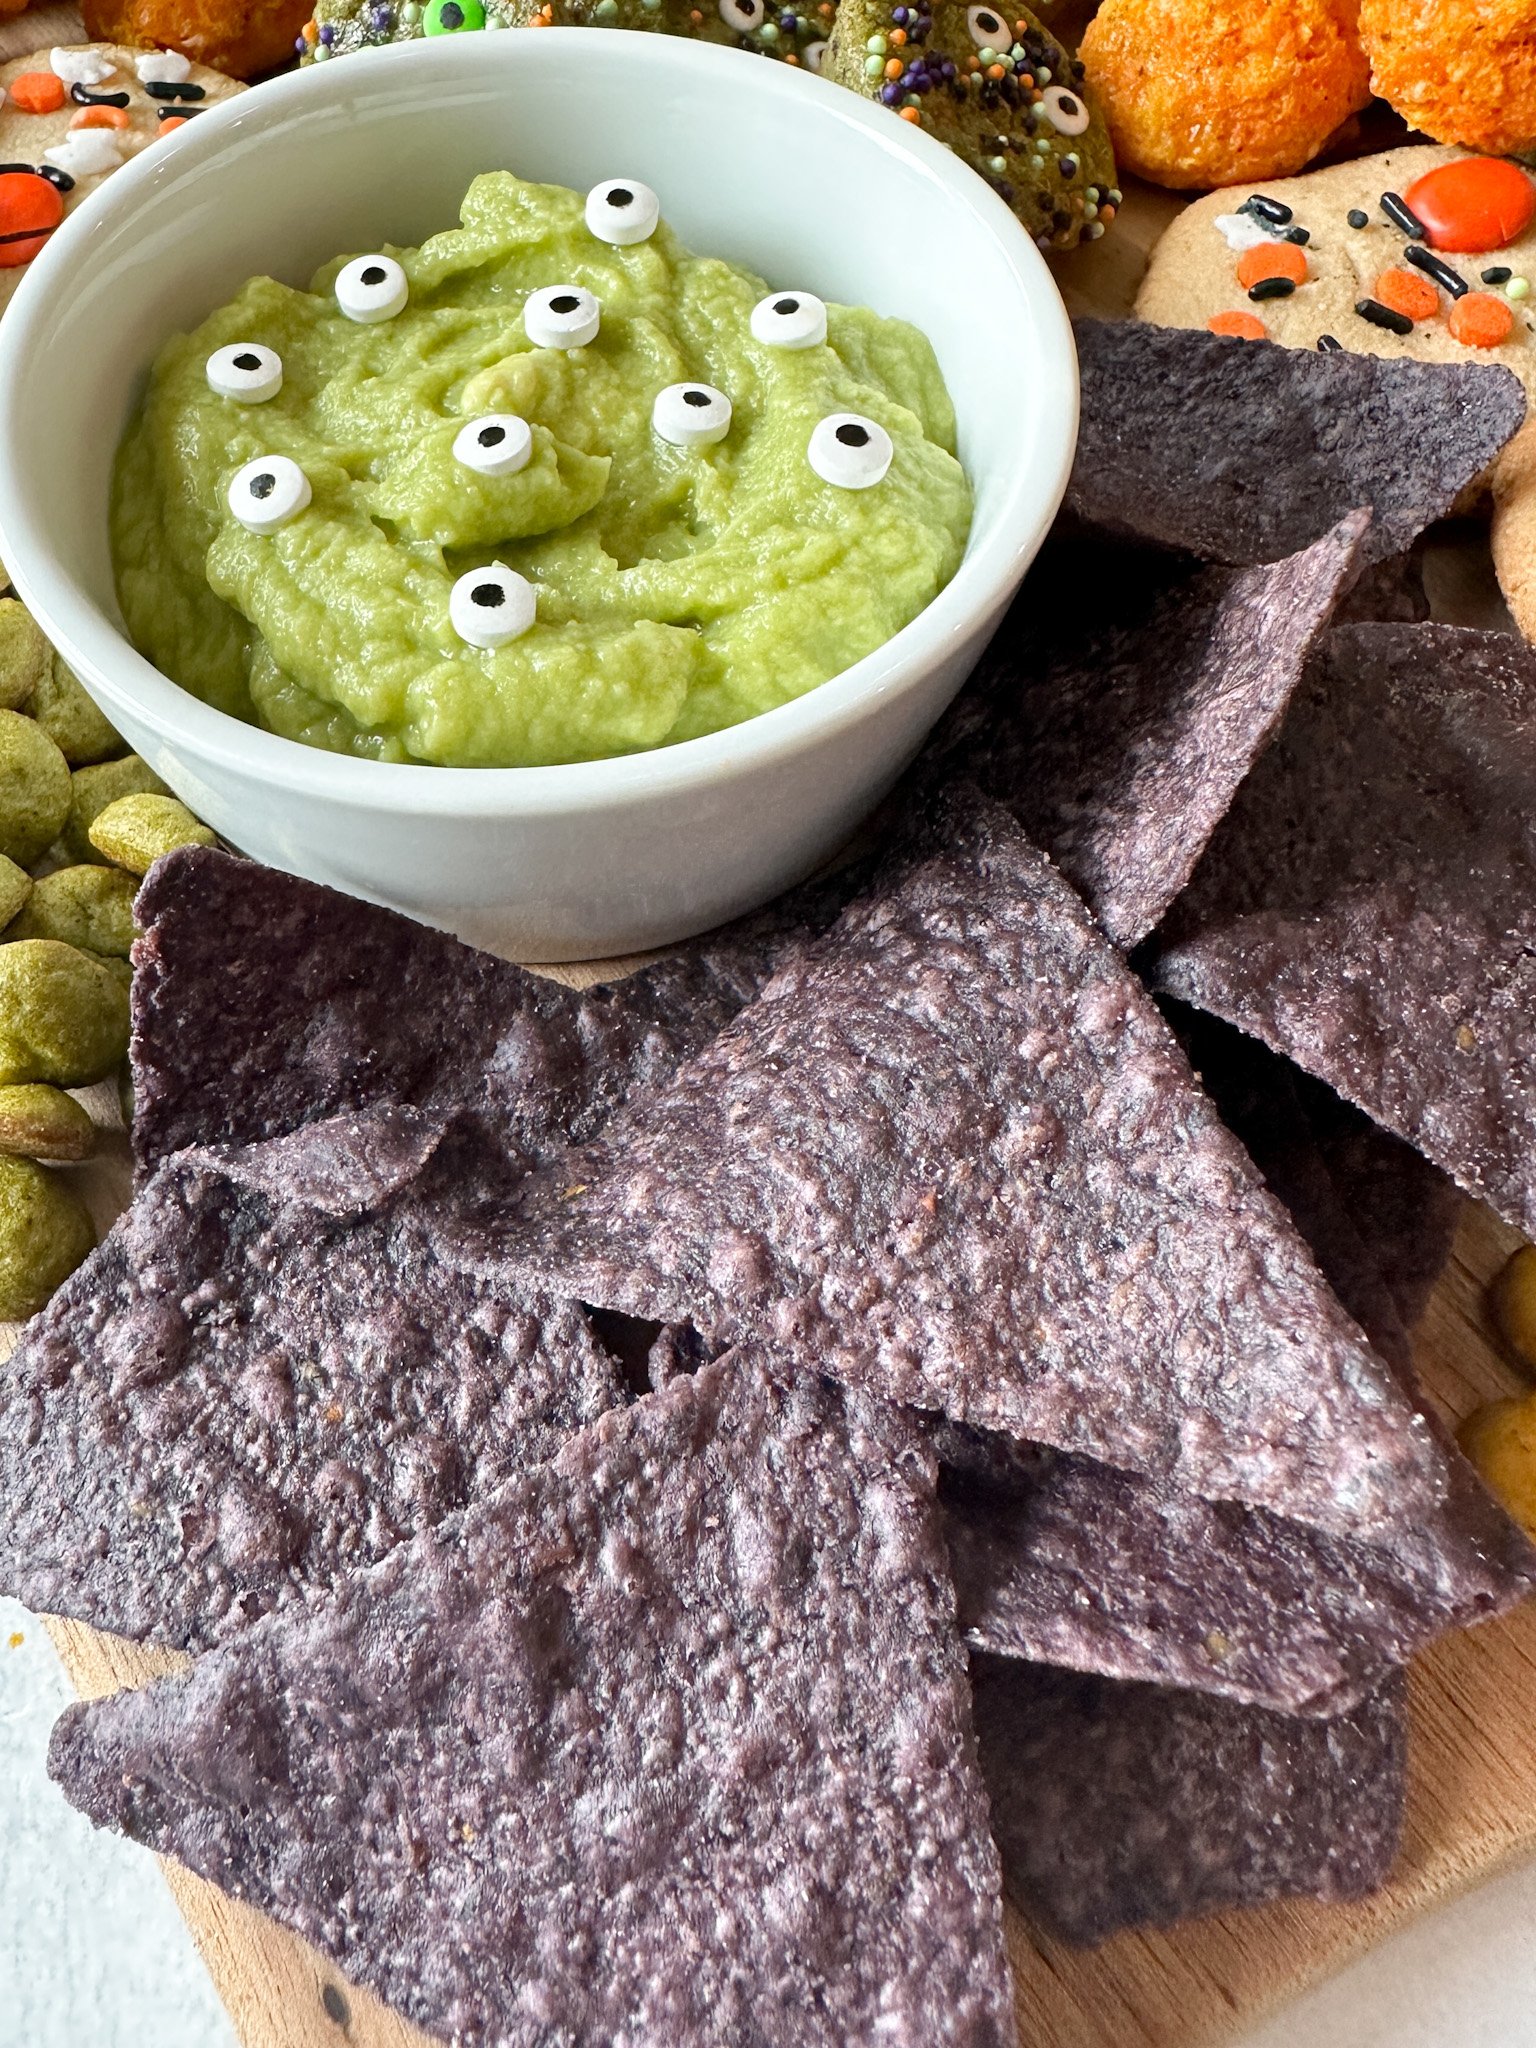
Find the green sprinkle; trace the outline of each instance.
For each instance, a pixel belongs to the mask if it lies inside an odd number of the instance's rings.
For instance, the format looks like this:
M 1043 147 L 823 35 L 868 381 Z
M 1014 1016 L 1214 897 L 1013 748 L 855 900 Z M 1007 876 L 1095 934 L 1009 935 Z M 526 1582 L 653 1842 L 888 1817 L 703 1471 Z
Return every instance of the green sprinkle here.
M 323 43 L 318 43 L 312 53 L 314 62 L 323 61 L 329 58 L 331 53 L 329 46 Z
M 1001 156 L 992 156 L 986 160 L 988 169 L 996 175 L 1002 175 L 1007 169 L 1006 158 Z
M 1119 188 L 1111 188 L 1108 193 L 1108 202 L 1118 207 L 1122 202 L 1123 195 Z
M 1085 230 L 1086 238 L 1090 240 L 1096 240 L 1102 237 L 1105 232 L 1104 224 L 1100 222 L 1095 222 Z
M 1511 277 L 1504 287 L 1505 294 L 1510 300 L 1517 301 L 1525 299 L 1529 295 L 1531 287 L 1528 278 L 1516 275 Z
M 1097 220 L 1099 211 L 1098 207 L 1093 201 L 1087 201 L 1083 209 L 1083 218 L 1087 221 Z
M 867 53 L 883 56 L 887 53 L 888 45 L 886 37 L 880 34 L 876 34 L 867 39 L 866 46 Z
M 866 57 L 864 67 L 866 75 L 872 79 L 881 76 L 884 66 L 884 59 L 874 54 Z
M 906 107 L 920 109 L 922 104 L 920 96 L 914 93 L 906 96 L 903 103 Z
M 598 0 L 593 10 L 594 18 L 600 20 L 612 20 L 616 18 L 619 12 L 617 0 Z
M 1042 67 L 1035 73 L 1037 86 L 1044 87 L 1051 82 L 1052 74 L 1049 67 Z
M 989 66 L 999 61 L 997 53 L 989 47 L 982 47 L 978 53 L 980 61 L 983 66 Z
M 780 30 L 776 23 L 769 21 L 765 21 L 758 30 L 759 39 L 767 44 L 779 40 Z

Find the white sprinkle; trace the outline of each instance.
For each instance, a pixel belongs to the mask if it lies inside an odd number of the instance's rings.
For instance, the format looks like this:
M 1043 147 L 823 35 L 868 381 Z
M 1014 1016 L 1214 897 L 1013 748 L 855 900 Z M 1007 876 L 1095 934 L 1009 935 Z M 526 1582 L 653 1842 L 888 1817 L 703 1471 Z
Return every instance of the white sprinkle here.
M 90 86 L 110 77 L 114 68 L 111 61 L 105 59 L 93 48 L 54 47 L 50 53 L 50 65 L 55 75 L 68 83 Z
M 191 64 L 183 54 L 177 51 L 155 51 L 138 55 L 135 60 L 135 71 L 140 81 L 179 83 L 184 82 L 190 74 Z
M 1279 237 L 1273 225 L 1265 223 L 1247 213 L 1235 213 L 1216 216 L 1213 224 L 1222 234 L 1230 248 L 1237 251 L 1276 241 Z
M 76 132 L 63 142 L 43 150 L 47 161 L 76 179 L 106 174 L 120 167 L 124 161 L 115 131 L 108 129 L 84 129 Z

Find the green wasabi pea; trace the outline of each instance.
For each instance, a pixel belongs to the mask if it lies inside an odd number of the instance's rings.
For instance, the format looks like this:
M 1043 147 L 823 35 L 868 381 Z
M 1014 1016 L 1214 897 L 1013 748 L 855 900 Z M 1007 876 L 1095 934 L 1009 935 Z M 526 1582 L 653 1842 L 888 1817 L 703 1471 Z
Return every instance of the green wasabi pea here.
M 126 986 L 107 964 L 70 945 L 50 939 L 29 939 L 0 944 L 0 1086 L 47 1080 L 63 1087 L 83 1086 L 109 1077 L 126 1054 L 129 1034 L 129 1010 Z
M 0 1153 L 50 1161 L 71 1162 L 88 1158 L 95 1146 L 96 1128 L 89 1114 L 74 1097 L 57 1088 L 41 1083 L 0 1087 Z
M 126 961 L 136 932 L 132 911 L 137 888 L 133 877 L 117 868 L 83 864 L 61 868 L 36 880 L 24 908 L 4 935 L 10 940 L 54 939 L 96 955 L 108 955 Z
M 183 845 L 215 846 L 217 836 L 174 797 L 149 794 L 123 796 L 102 810 L 89 828 L 88 839 L 97 852 L 134 875 L 144 875 L 157 859 Z
M 89 839 L 90 826 L 107 806 L 126 796 L 138 794 L 169 794 L 166 786 L 139 756 L 130 753 L 122 759 L 78 769 L 73 773 L 70 809 L 63 828 L 59 852 L 70 862 L 92 862 L 100 859 Z
M 71 808 L 70 768 L 58 748 L 34 721 L 13 710 L 0 710 L 0 852 L 25 868 L 35 862 L 59 833 Z
M 0 931 L 8 926 L 25 907 L 34 886 L 32 876 L 6 856 L 0 856 Z
M 17 1322 L 35 1313 L 93 1249 L 96 1237 L 88 1213 L 61 1177 L 31 1160 L 0 1155 L 0 1319 Z
M 30 702 L 52 663 L 52 650 L 43 634 L 19 600 L 11 597 L 0 599 L 0 708 L 18 710 Z
M 29 708 L 32 717 L 57 745 L 72 768 L 108 761 L 124 753 L 126 745 L 60 657 L 55 654 L 35 689 Z

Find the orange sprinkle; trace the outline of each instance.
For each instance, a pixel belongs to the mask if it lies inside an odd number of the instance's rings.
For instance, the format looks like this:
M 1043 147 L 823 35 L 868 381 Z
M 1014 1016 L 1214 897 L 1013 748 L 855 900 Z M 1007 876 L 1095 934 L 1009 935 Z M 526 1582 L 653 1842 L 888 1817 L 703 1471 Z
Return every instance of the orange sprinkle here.
M 907 41 L 907 35 L 905 30 L 899 27 L 891 30 L 887 41 L 894 47 L 903 47 Z
M 1490 293 L 1472 292 L 1455 301 L 1448 316 L 1448 325 L 1453 338 L 1465 346 L 1486 349 L 1495 348 L 1507 339 L 1514 327 L 1514 313 L 1505 300 Z
M 65 104 L 66 94 L 63 81 L 51 72 L 30 72 L 19 75 L 11 84 L 9 91 L 11 100 L 23 112 L 40 115 L 57 111 Z
M 919 109 L 903 107 L 900 111 L 900 117 L 912 123 L 918 123 L 920 119 Z
M 887 61 L 885 68 L 885 76 L 892 79 L 899 78 L 902 74 L 905 68 L 902 60 L 893 58 Z
M 1249 290 L 1262 281 L 1273 278 L 1284 278 L 1297 285 L 1305 282 L 1308 274 L 1306 257 L 1301 247 L 1285 242 L 1265 242 L 1244 250 L 1238 260 L 1236 267 L 1237 280 L 1244 290 Z
M 1250 340 L 1264 340 L 1267 336 L 1267 331 L 1263 322 L 1258 316 L 1248 311 L 1239 310 L 1219 313 L 1211 317 L 1207 323 L 1209 331 L 1219 335 Z
M 69 124 L 71 129 L 98 128 L 127 129 L 130 125 L 130 116 L 126 110 L 112 107 L 93 106 L 80 108 L 72 117 Z
M 1381 304 L 1411 320 L 1421 321 L 1433 318 L 1439 310 L 1439 295 L 1435 286 L 1427 277 L 1405 267 L 1392 267 L 1382 272 L 1375 281 L 1374 295 Z
M 171 116 L 160 123 L 158 132 L 162 136 L 187 124 L 188 116 Z
M 1117 210 L 1113 204 L 1105 203 L 1100 206 L 1099 218 L 1107 225 L 1115 219 Z
M 789 65 L 794 66 L 798 66 L 800 59 L 794 52 L 786 52 L 784 58 L 784 62 Z
M 1000 80 L 1007 75 L 1006 67 L 999 63 L 988 67 L 985 75 L 994 80 Z

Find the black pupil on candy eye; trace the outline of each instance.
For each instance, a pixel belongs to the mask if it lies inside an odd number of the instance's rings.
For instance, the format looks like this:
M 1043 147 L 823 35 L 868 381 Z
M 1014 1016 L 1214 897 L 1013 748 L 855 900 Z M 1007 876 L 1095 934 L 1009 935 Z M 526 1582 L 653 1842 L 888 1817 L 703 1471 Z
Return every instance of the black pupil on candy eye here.
M 262 472 L 251 479 L 248 487 L 251 496 L 259 500 L 264 500 L 270 496 L 276 486 L 276 477 L 269 472 Z
M 255 355 L 248 353 L 242 353 L 234 358 L 234 367 L 244 372 L 257 372 L 261 366 L 260 359 Z
M 377 286 L 385 282 L 387 274 L 381 266 L 370 266 L 361 273 L 361 282 L 368 286 Z
M 1001 31 L 1002 24 L 999 18 L 991 14 L 983 13 L 977 17 L 978 24 L 984 32 L 991 34 Z
M 1069 118 L 1075 117 L 1079 111 L 1078 103 L 1068 94 L 1063 92 L 1059 96 L 1057 103 L 1060 112 Z
M 505 602 L 505 593 L 498 584 L 488 583 L 480 586 L 475 586 L 471 593 L 471 600 L 479 607 L 491 609 L 501 607 Z
M 688 390 L 683 393 L 683 402 L 689 406 L 698 407 L 708 407 L 711 401 L 708 393 L 698 390 Z
M 506 438 L 505 429 L 498 426 L 493 426 L 483 429 L 478 436 L 479 445 L 488 448 L 497 446 Z
M 461 28 L 465 19 L 463 9 L 453 0 L 447 0 L 441 10 L 440 19 L 444 28 L 451 31 Z
M 568 294 L 554 297 L 550 302 L 550 310 L 557 313 L 564 314 L 577 310 L 579 303 L 577 298 Z
M 844 424 L 836 429 L 836 438 L 842 444 L 852 448 L 864 447 L 870 439 L 867 429 L 861 426 L 852 424 Z
M 793 298 L 785 298 L 774 303 L 773 311 L 782 316 L 789 316 L 799 310 L 799 301 Z
M 634 196 L 630 190 L 620 187 L 611 189 L 607 196 L 608 204 L 616 208 L 624 208 L 633 204 Z

